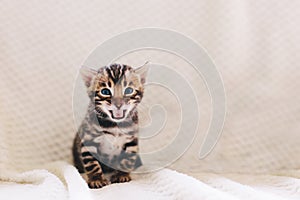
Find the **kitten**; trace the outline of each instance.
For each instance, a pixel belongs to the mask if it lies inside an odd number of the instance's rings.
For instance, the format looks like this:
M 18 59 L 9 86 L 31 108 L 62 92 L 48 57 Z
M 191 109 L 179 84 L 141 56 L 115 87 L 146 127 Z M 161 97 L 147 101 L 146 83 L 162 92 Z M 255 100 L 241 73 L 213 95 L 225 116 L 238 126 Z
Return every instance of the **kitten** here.
M 138 154 L 138 116 L 137 107 L 143 97 L 145 80 L 148 69 L 147 63 L 141 67 L 134 69 L 128 65 L 114 64 L 100 68 L 99 70 L 95 70 L 86 68 L 81 68 L 81 74 L 87 89 L 90 100 L 87 113 L 75 137 L 73 147 L 73 157 L 75 165 L 80 173 L 85 173 L 87 176 L 87 182 L 90 188 L 100 188 L 110 183 L 118 183 L 131 181 L 130 172 L 142 165 L 141 160 Z M 105 178 L 104 173 L 114 172 L 109 181 Z

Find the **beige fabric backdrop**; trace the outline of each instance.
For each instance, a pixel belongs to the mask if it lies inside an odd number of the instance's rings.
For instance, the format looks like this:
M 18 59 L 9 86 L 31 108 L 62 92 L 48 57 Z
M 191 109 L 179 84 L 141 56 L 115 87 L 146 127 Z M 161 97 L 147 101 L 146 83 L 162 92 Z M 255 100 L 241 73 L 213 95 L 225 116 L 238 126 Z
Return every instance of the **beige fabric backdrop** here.
M 89 54 L 100 43 L 121 32 L 143 27 L 156 27 L 172 29 L 191 37 L 206 48 L 216 65 L 224 81 L 227 99 L 227 116 L 222 137 L 213 152 L 203 160 L 198 159 L 199 147 L 207 130 L 211 112 L 210 99 L 202 80 L 187 73 L 196 89 L 202 116 L 199 128 L 199 137 L 182 159 L 174 163 L 172 167 L 184 172 L 212 171 L 227 172 L 233 171 L 246 172 L 261 172 L 282 169 L 294 169 L 300 167 L 300 103 L 300 72 L 299 68 L 300 32 L 299 16 L 300 2 L 296 0 L 274 0 L 242 1 L 238 0 L 192 1 L 157 1 L 115 1 L 34 1 L 1 1 L 0 58 L 1 63 L 0 84 L 0 170 L 11 168 L 22 169 L 33 168 L 48 162 L 58 160 L 71 160 L 70 150 L 75 130 L 72 111 L 72 100 L 73 84 L 76 78 L 78 69 Z M 180 61 L 171 56 L 159 53 L 147 52 L 152 61 L 173 65 L 181 65 Z M 143 62 L 145 57 L 139 57 L 134 54 L 120 60 L 136 66 Z M 145 142 L 142 150 L 146 151 L 158 147 Z M 164 138 L 156 138 L 162 143 L 153 143 L 163 146 L 170 135 Z

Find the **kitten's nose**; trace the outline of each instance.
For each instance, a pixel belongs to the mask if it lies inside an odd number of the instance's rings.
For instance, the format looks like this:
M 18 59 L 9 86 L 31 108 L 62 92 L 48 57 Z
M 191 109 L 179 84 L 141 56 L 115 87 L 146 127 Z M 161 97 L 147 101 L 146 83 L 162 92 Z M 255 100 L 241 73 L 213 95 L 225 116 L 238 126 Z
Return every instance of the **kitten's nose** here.
M 121 108 L 122 104 L 115 104 L 115 105 L 119 110 Z
M 123 99 L 119 98 L 115 99 L 114 100 L 114 105 L 119 109 L 122 107 L 123 103 Z

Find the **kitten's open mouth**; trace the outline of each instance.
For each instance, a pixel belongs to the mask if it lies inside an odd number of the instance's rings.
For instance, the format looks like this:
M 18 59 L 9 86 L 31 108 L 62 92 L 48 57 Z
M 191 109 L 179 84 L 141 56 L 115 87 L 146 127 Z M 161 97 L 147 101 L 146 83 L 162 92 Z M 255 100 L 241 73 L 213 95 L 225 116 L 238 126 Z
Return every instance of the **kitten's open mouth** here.
M 112 118 L 116 119 L 120 119 L 124 118 L 126 110 L 118 110 L 114 109 L 116 110 L 109 110 L 110 114 L 111 112 Z

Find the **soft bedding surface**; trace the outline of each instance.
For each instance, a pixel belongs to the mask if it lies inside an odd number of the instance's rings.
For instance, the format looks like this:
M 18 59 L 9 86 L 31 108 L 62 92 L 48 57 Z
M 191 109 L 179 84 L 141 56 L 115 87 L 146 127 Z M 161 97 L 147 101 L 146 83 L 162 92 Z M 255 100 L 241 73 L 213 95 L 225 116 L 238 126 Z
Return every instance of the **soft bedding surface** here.
M 295 171 L 285 172 L 286 176 L 281 173 L 277 175 L 229 174 L 222 174 L 202 173 L 192 174 L 196 178 L 168 169 L 164 169 L 153 173 L 145 174 L 135 174 L 132 181 L 128 183 L 117 184 L 113 184 L 100 189 L 92 190 L 88 188 L 85 182 L 74 167 L 64 162 L 57 162 L 47 165 L 46 169 L 29 171 L 21 173 L 0 173 L 0 195 L 1 199 L 25 199 L 36 200 L 41 199 L 45 200 L 49 199 L 69 199 L 74 200 L 87 199 L 101 199 L 105 200 L 118 199 L 128 199 L 132 200 L 147 199 L 171 199 L 189 199 L 193 200 L 198 199 L 216 199 L 233 200 L 237 199 L 250 200 L 270 199 L 274 200 L 293 199 L 300 199 L 300 171 Z

